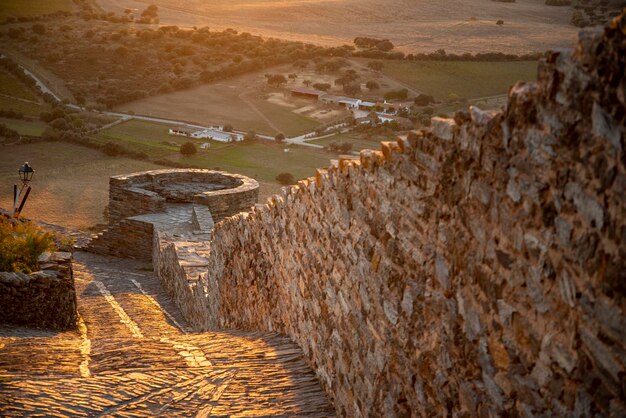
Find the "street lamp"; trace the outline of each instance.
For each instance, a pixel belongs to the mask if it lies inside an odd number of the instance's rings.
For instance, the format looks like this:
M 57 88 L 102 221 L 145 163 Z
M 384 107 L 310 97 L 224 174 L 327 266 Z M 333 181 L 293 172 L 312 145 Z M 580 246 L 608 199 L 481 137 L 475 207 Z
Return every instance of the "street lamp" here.
M 27 161 L 18 169 L 19 176 L 22 183 L 18 193 L 18 186 L 14 184 L 14 194 L 13 217 L 18 218 L 24 206 L 29 194 L 31 190 L 29 183 L 31 181 L 34 174 L 34 170 Z M 20 197 L 25 189 L 24 195 L 20 203 Z
M 26 186 L 31 180 L 33 176 L 34 172 L 33 168 L 30 166 L 28 162 L 25 162 L 19 169 L 18 171 L 20 178 L 22 181 L 22 188 Z

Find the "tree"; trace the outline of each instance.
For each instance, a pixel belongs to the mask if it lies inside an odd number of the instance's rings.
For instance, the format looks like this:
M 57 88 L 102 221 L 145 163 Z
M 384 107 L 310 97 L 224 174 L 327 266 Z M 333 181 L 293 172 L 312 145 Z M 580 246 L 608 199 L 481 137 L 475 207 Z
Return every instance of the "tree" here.
M 376 44 L 376 48 L 381 51 L 386 52 L 391 51 L 394 47 L 393 43 L 391 41 L 387 40 L 383 40 Z
M 185 156 L 189 156 L 193 155 L 197 153 L 197 149 L 195 144 L 193 142 L 187 141 L 189 142 L 186 142 L 180 146 L 180 153 Z
M 268 78 L 266 74 L 266 76 L 268 84 L 273 86 L 280 87 L 281 84 L 285 84 L 288 80 L 281 74 L 276 74 L 274 75 L 270 75 Z
M 371 80 L 366 83 L 366 88 L 371 91 L 376 90 L 380 89 L 380 85 L 376 82 L 372 80 Z
M 230 124 L 226 124 L 224 125 L 222 130 L 225 132 L 233 132 L 233 126 Z
M 295 183 L 295 181 L 294 177 L 291 173 L 285 172 L 281 173 L 276 176 L 276 179 L 280 184 L 285 185 L 290 185 Z
M 332 86 L 328 83 L 316 83 L 312 85 L 315 89 L 323 91 L 328 91 L 331 87 Z
M 146 9 L 142 12 L 141 16 L 143 17 L 150 18 L 154 18 L 158 17 L 158 8 L 155 4 L 151 4 L 146 7 Z
M 354 95 L 358 94 L 361 90 L 361 88 L 359 84 L 347 84 L 343 86 L 343 90 L 346 94 L 350 95 Z
M 285 135 L 282 133 L 278 133 L 275 137 L 275 141 L 280 143 L 284 141 L 285 139 Z
M 426 106 L 430 104 L 435 102 L 434 97 L 430 95 L 423 94 L 419 94 L 414 100 L 415 105 L 420 106 Z
M 368 68 L 369 68 L 375 71 L 380 71 L 383 69 L 384 65 L 382 61 L 371 61 L 367 63 Z
M 496 24 L 499 26 L 501 26 L 505 23 L 504 22 L 502 19 L 498 19 L 500 20 L 497 20 Z
M 303 84 L 308 87 L 312 84 L 312 81 L 310 80 L 303 80 Z

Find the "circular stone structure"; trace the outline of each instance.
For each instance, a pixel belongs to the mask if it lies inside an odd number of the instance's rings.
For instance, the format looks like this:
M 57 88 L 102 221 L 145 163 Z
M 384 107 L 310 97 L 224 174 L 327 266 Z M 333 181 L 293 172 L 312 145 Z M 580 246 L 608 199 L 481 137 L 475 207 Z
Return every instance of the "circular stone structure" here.
M 141 172 L 125 175 L 114 176 L 110 178 L 109 217 L 109 223 L 115 223 L 127 217 L 150 213 L 162 212 L 165 208 L 166 203 L 193 203 L 205 206 L 209 209 L 215 222 L 243 211 L 247 211 L 257 203 L 259 186 L 257 181 L 246 176 L 219 171 L 196 169 L 165 169 Z

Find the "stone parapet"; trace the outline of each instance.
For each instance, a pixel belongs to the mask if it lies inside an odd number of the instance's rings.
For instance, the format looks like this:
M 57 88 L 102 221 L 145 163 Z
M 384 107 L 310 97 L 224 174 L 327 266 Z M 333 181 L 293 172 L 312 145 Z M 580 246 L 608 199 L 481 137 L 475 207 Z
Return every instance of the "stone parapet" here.
M 72 329 L 76 327 L 77 321 L 76 298 L 70 253 L 59 252 L 55 253 L 44 253 L 41 259 L 41 270 L 30 274 L 14 272 L 0 272 L 0 323 L 58 330 Z

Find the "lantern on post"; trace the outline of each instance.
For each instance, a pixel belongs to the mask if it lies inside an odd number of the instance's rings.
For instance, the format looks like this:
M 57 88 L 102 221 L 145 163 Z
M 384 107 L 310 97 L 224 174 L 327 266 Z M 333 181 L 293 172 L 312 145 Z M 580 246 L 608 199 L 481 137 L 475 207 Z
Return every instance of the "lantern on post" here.
M 14 184 L 14 194 L 13 217 L 18 218 L 24 206 L 30 192 L 31 188 L 29 184 L 34 174 L 34 169 L 26 162 L 18 169 L 19 176 L 22 184 L 18 192 L 18 186 Z M 20 203 L 20 198 L 23 192 L 24 194 Z

